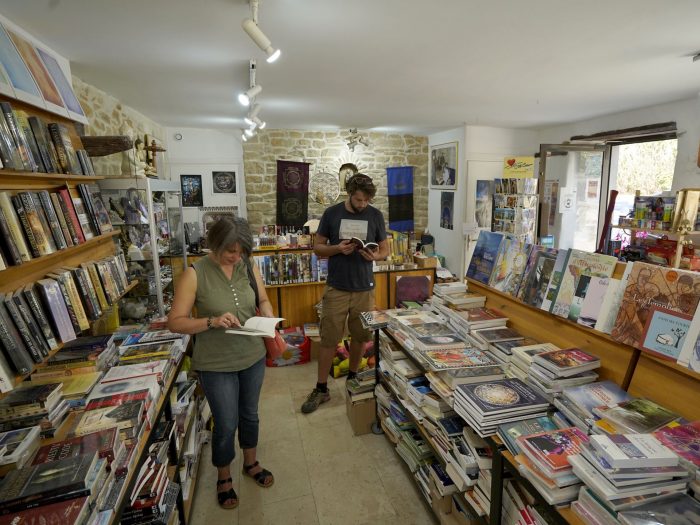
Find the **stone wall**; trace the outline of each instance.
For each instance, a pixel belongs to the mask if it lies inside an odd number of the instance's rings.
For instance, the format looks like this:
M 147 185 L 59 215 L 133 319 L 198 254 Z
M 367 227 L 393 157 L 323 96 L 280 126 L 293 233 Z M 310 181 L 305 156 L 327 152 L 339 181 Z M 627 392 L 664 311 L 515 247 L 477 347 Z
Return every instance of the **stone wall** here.
M 369 132 L 361 134 L 369 139 L 369 146 L 357 146 L 354 152 L 349 151 L 346 140 L 347 131 L 271 130 L 263 130 L 243 144 L 244 169 L 246 186 L 248 219 L 255 232 L 264 224 L 274 224 L 276 217 L 276 160 L 304 161 L 310 163 L 310 176 L 323 171 L 336 174 L 343 163 L 350 162 L 356 164 L 361 172 L 371 176 L 378 188 L 377 195 L 373 204 L 383 212 L 388 223 L 388 206 L 386 176 L 386 167 L 414 166 L 414 217 L 416 231 L 424 231 L 427 225 L 428 195 L 428 138 L 421 136 Z M 319 218 L 326 207 L 309 198 L 309 218 Z M 342 190 L 337 202 L 346 197 L 346 193 Z
M 90 123 L 85 128 L 85 134 L 94 136 L 117 135 L 126 135 L 129 128 L 134 136 L 143 138 L 143 134 L 148 134 L 162 143 L 164 138 L 164 128 L 149 118 L 132 108 L 123 104 L 113 96 L 73 76 L 73 88 Z M 103 175 L 111 175 L 128 174 L 130 170 L 129 156 L 133 156 L 133 152 L 127 152 L 101 157 L 93 157 L 96 173 Z M 158 165 L 158 173 L 161 178 L 167 174 L 166 167 L 161 154 L 156 160 L 164 165 Z

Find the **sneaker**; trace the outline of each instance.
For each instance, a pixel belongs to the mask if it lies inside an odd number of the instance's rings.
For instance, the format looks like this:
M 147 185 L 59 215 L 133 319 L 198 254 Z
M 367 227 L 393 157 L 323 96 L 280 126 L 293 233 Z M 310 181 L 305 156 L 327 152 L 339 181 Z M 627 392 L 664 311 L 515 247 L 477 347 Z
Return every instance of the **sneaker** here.
M 330 400 L 330 395 L 329 391 L 323 392 L 315 388 L 314 388 L 307 398 L 303 404 L 301 409 L 302 413 L 310 413 L 315 411 L 321 404 L 326 402 Z

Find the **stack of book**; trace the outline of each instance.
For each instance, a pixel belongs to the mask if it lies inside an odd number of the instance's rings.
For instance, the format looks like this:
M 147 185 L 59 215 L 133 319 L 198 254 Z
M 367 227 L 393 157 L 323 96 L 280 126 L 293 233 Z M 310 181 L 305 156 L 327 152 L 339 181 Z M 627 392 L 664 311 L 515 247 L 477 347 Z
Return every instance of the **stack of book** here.
M 510 328 L 504 327 L 500 327 L 496 328 L 490 328 L 472 329 L 469 334 L 469 339 L 473 345 L 482 350 L 488 349 L 489 345 L 501 342 L 518 341 L 523 341 L 524 337 L 516 331 Z
M 37 385 L 54 383 L 59 380 L 62 384 L 63 396 L 68 405 L 70 410 L 77 410 L 85 407 L 87 397 L 93 388 L 102 377 L 102 372 L 90 372 L 57 378 L 50 377 L 36 378 L 32 377 L 31 384 Z
M 637 525 L 642 523 L 652 525 L 656 525 L 678 523 L 690 523 L 700 515 L 700 504 L 697 499 L 691 497 L 685 494 L 679 494 L 650 503 L 635 506 L 628 510 L 624 510 L 618 513 L 619 522 L 624 525 Z
M 498 425 L 502 423 L 526 419 L 545 414 L 549 403 L 529 386 L 518 379 L 503 379 L 495 381 L 480 383 L 459 385 L 455 390 L 455 409 L 481 437 L 497 434 Z
M 58 429 L 64 423 L 69 410 L 69 405 L 63 398 L 63 385 L 57 382 L 40 385 L 24 382 L 0 401 L 0 431 L 8 431 L 37 425 L 41 427 L 41 433 L 43 437 L 52 437 Z
M 700 421 L 695 421 L 680 425 L 665 427 L 653 433 L 659 441 L 678 455 L 681 465 L 696 475 L 696 480 L 700 474 Z M 700 493 L 700 485 L 696 482 L 692 482 L 695 493 Z
M 587 445 L 581 447 L 580 453 L 568 457 L 575 473 L 610 511 L 615 511 L 616 502 L 635 497 L 655 496 L 661 493 L 671 494 L 685 492 L 690 478 L 688 471 L 679 465 L 679 459 L 677 455 L 662 444 L 651 434 L 620 434 L 611 436 L 601 435 L 592 435 Z
M 409 380 L 406 391 L 410 399 L 419 407 L 426 417 L 433 421 L 437 421 L 446 416 L 454 413 L 450 405 L 440 396 L 434 392 L 428 379 L 424 376 L 418 376 L 420 377 Z
M 560 504 L 572 501 L 578 496 L 580 480 L 572 471 L 572 467 L 568 460 L 570 456 L 579 453 L 582 445 L 588 442 L 587 436 L 577 428 L 571 427 L 553 431 L 549 430 L 529 435 L 519 436 L 516 441 L 521 450 L 521 454 L 517 456 L 519 470 L 525 476 L 550 504 Z
M 346 381 L 346 388 L 351 401 L 355 401 L 372 398 L 375 386 L 376 386 L 376 372 L 374 368 L 367 368 L 357 373 L 357 374 L 354 378 Z
M 82 512 L 89 514 L 89 507 L 96 499 L 107 476 L 107 460 L 99 457 L 98 452 L 93 452 L 28 466 L 18 470 L 11 471 L 0 483 L 0 514 L 15 514 L 19 523 L 26 518 L 23 512 L 38 506 L 43 509 L 45 505 L 54 504 L 58 506 L 47 509 L 49 513 L 59 515 L 73 510 L 73 504 L 82 510 L 76 514 L 81 517 L 76 522 L 81 523 L 85 516 Z M 28 513 L 44 517 L 44 512 L 31 510 Z
M 562 391 L 564 387 L 581 385 L 594 382 L 598 376 L 593 370 L 600 367 L 600 359 L 588 353 L 576 348 L 570 348 L 545 352 L 534 355 L 531 366 L 528 371 L 528 379 L 531 383 L 553 399 L 554 395 Z
M 603 420 L 599 425 L 603 430 L 610 434 L 617 433 L 647 433 L 655 431 L 678 420 L 681 416 L 661 406 L 650 400 L 641 398 L 633 398 L 608 407 L 600 406 L 593 408 L 593 412 Z
M 498 428 L 498 435 L 511 454 L 515 456 L 521 453 L 521 448 L 517 441 L 517 438 L 524 435 L 530 435 L 542 432 L 554 431 L 559 428 L 554 418 L 549 415 L 545 415 L 514 422 L 501 424 Z
M 82 336 L 65 344 L 62 349 L 46 361 L 46 365 L 36 369 L 31 376 L 32 381 L 47 378 L 56 378 L 105 371 L 115 363 L 117 350 L 112 337 L 108 335 L 100 336 Z
M 22 468 L 27 464 L 39 447 L 41 436 L 41 428 L 38 426 L 33 426 L 0 433 L 0 450 L 2 450 L 0 457 L 0 476 L 5 476 L 9 471 Z
M 411 471 L 415 473 L 422 464 L 429 464 L 434 456 L 430 447 L 422 435 L 415 427 L 411 426 L 400 432 L 400 439 L 397 448 L 397 452 L 404 460 Z
M 517 347 L 512 348 L 512 356 L 508 370 L 509 375 L 525 381 L 528 377 L 528 373 L 533 361 L 535 355 L 548 351 L 559 350 L 557 346 L 550 343 L 541 343 L 532 345 Z
M 614 406 L 621 402 L 633 399 L 629 394 L 612 381 L 604 381 L 564 388 L 561 395 L 554 399 L 553 403 L 561 412 L 570 423 L 586 433 L 600 433 L 604 430 L 596 424 L 600 419 L 592 410 L 597 407 L 609 407 Z
M 541 343 L 538 341 L 529 337 L 525 337 L 519 339 L 500 341 L 489 344 L 488 349 L 491 354 L 503 363 L 510 363 L 513 356 L 513 349 L 523 346 L 531 346 Z

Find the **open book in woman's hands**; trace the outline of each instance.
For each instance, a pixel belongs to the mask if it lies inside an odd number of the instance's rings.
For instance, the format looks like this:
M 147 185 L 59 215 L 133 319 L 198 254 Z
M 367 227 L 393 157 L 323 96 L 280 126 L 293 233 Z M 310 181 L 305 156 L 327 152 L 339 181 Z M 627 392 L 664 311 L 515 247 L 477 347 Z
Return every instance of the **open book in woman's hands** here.
M 257 316 L 248 319 L 243 326 L 227 329 L 225 333 L 243 335 L 269 337 L 275 337 L 275 327 L 279 322 L 284 320 L 284 318 L 277 318 Z
M 376 251 L 379 247 L 378 243 L 374 242 L 366 242 L 356 237 L 351 237 L 350 242 L 354 243 L 359 251 L 365 249 L 369 251 Z

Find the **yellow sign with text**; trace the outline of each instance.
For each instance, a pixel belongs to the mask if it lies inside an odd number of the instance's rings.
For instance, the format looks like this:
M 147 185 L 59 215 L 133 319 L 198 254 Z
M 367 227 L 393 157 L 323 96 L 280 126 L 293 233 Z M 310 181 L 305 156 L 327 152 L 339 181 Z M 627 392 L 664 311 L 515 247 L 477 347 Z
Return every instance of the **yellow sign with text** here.
M 534 164 L 535 160 L 534 156 L 520 156 L 516 157 L 505 157 L 503 168 L 503 177 L 515 177 L 519 178 L 524 177 L 534 177 Z

